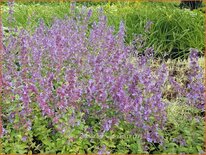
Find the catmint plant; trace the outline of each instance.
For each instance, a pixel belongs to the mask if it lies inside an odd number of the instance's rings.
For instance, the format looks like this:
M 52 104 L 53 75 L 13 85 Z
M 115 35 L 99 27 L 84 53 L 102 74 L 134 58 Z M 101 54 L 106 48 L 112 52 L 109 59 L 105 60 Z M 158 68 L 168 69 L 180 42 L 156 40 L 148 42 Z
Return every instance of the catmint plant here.
M 69 153 L 76 153 L 72 148 L 79 144 L 78 138 L 92 136 L 96 134 L 102 138 L 110 132 L 115 132 L 119 123 L 124 122 L 131 124 L 134 128 L 131 132 L 139 135 L 144 142 L 153 143 L 162 143 L 165 139 L 159 134 L 159 130 L 163 130 L 167 121 L 166 104 L 163 99 L 163 92 L 166 82 L 169 80 L 176 90 L 181 92 L 188 100 L 188 104 L 199 108 L 203 108 L 203 92 L 202 75 L 198 65 L 196 52 L 193 48 L 190 59 L 190 64 L 191 72 L 189 77 L 190 81 L 185 91 L 178 84 L 168 73 L 167 67 L 164 63 L 155 69 L 151 68 L 151 63 L 155 50 L 151 47 L 144 50 L 144 55 L 138 57 L 135 63 L 127 62 L 134 47 L 126 44 L 125 39 L 126 32 L 124 22 L 120 23 L 119 30 L 116 34 L 113 27 L 108 26 L 107 18 L 100 9 L 98 21 L 91 24 L 90 19 L 92 12 L 90 9 L 85 15 L 86 10 L 77 15 L 75 12 L 76 19 L 72 15 L 63 19 L 54 19 L 51 27 L 47 27 L 41 19 L 39 25 L 33 33 L 20 29 L 18 35 L 7 38 L 5 43 L 6 49 L 3 54 L 4 60 L 3 73 L 4 91 L 3 98 L 5 103 L 9 103 L 9 106 L 13 106 L 17 109 L 8 108 L 8 113 L 14 115 L 13 117 L 9 116 L 6 121 L 11 121 L 17 128 L 23 124 L 25 132 L 34 131 L 38 122 L 35 122 L 34 116 L 37 115 L 40 122 L 47 122 L 42 131 L 48 128 L 47 136 L 55 136 L 60 137 L 55 145 L 64 152 Z M 49 146 L 42 136 L 38 136 L 39 140 L 49 148 L 53 148 L 53 143 Z M 104 145 L 99 150 L 99 154 L 106 153 L 110 153 Z M 141 45 L 143 44 L 143 39 L 140 37 L 135 40 Z M 23 136 L 21 141 L 27 141 L 27 137 Z M 72 14 L 74 14 L 74 8 L 72 2 Z M 150 22 L 146 27 L 152 26 Z

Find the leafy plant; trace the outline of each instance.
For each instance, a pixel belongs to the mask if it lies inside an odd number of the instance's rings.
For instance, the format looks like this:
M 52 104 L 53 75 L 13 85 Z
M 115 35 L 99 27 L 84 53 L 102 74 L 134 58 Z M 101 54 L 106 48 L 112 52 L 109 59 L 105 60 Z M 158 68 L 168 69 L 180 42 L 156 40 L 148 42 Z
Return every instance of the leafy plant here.
M 125 43 L 126 31 L 124 22 L 120 22 L 118 32 L 108 24 L 108 19 L 101 8 L 98 13 L 98 21 L 91 24 L 92 10 L 88 11 L 84 9 L 80 11 L 71 10 L 71 15 L 62 19 L 55 18 L 49 27 L 43 20 L 38 21 L 39 25 L 33 32 L 17 28 L 14 35 L 7 36 L 4 40 L 3 64 L 3 112 L 4 116 L 3 120 L 4 134 L 2 138 L 4 143 L 3 149 L 4 153 L 97 153 L 101 154 L 110 153 L 143 153 L 166 152 L 167 148 L 171 152 L 200 153 L 203 149 L 203 124 L 199 127 L 195 127 L 197 123 L 196 118 L 201 122 L 203 118 L 202 112 L 204 112 L 203 103 L 203 73 L 197 62 L 198 58 L 197 51 L 192 49 L 190 55 L 190 73 L 186 76 L 187 84 L 183 88 L 171 73 L 166 63 L 158 63 L 154 56 L 154 50 L 150 46 L 143 50 L 144 54 L 131 61 L 131 54 L 134 50 L 134 46 Z M 178 102 L 183 101 L 177 108 L 186 108 L 183 116 L 179 115 L 171 117 L 170 102 Z M 172 100 L 167 99 L 167 87 L 172 87 L 175 92 L 180 92 L 179 96 L 173 96 Z M 195 129 L 199 130 L 194 134 L 199 138 L 194 141 L 191 134 Z M 179 116 L 183 117 L 177 124 L 174 120 Z M 187 110 L 191 110 L 191 115 L 187 115 Z M 192 120 L 191 128 L 188 126 Z M 13 28 L 8 31 L 13 33 Z M 169 130 L 174 126 L 174 131 Z M 154 66 L 155 62 L 159 65 Z

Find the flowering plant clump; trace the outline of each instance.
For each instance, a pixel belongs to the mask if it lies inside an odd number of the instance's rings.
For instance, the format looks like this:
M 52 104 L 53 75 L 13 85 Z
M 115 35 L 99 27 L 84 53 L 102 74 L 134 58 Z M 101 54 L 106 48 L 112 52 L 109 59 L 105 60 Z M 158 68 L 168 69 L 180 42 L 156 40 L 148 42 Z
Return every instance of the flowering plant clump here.
M 203 73 L 203 69 L 199 66 L 198 61 L 198 51 L 195 49 L 190 49 L 191 53 L 190 54 L 189 61 L 189 65 L 186 72 L 187 76 L 185 84 L 183 86 L 179 83 L 175 81 L 174 77 L 172 76 L 169 77 L 169 81 L 172 86 L 179 94 L 178 96 L 186 99 L 187 104 L 191 106 L 195 107 L 201 110 L 202 111 L 204 111 L 204 87 L 203 83 L 204 83 Z
M 93 142 L 96 136 L 100 139 L 104 139 L 110 133 L 119 132 L 122 125 L 125 126 L 131 125 L 130 134 L 138 134 L 144 146 L 148 143 L 164 143 L 164 138 L 160 133 L 164 128 L 167 121 L 166 104 L 163 99 L 163 91 L 165 88 L 165 83 L 170 79 L 171 83 L 176 86 L 175 81 L 170 77 L 166 65 L 163 64 L 155 70 L 149 65 L 152 60 L 153 50 L 150 48 L 146 48 L 144 56 L 138 57 L 135 63 L 128 62 L 132 48 L 124 43 L 125 33 L 124 23 L 120 23 L 119 32 L 115 34 L 114 28 L 108 26 L 106 17 L 100 12 L 99 18 L 98 22 L 94 22 L 91 27 L 90 18 L 92 13 L 91 10 L 85 16 L 85 13 L 76 16 L 76 18 L 66 16 L 64 20 L 55 19 L 51 27 L 47 27 L 42 20 L 39 26 L 33 34 L 25 30 L 20 30 L 17 36 L 10 36 L 5 42 L 6 47 L 3 56 L 4 56 L 3 77 L 4 87 L 3 98 L 5 103 L 4 110 L 6 114 L 4 126 L 5 130 L 10 130 L 11 126 L 5 124 L 9 122 L 13 123 L 13 130 L 21 130 L 21 139 L 24 143 L 23 148 L 23 153 L 30 151 L 34 152 L 42 149 L 46 152 L 51 151 L 50 153 L 81 153 L 87 151 L 103 153 L 108 152 L 109 145 L 98 142 Z M 200 108 L 203 103 L 203 86 L 201 81 L 189 83 L 187 87 L 188 90 L 186 96 L 190 105 Z M 201 75 L 195 75 L 199 69 L 197 66 L 194 51 L 191 55 L 191 62 L 195 68 L 194 73 L 189 76 L 194 79 L 201 78 Z M 91 145 L 97 145 L 97 147 L 90 150 Z

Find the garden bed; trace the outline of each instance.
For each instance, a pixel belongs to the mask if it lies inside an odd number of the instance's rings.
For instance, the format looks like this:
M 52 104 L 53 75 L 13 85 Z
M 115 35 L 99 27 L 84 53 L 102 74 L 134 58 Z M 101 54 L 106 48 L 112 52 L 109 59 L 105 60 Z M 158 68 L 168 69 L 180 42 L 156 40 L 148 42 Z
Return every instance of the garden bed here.
M 143 7 L 151 8 L 151 3 L 137 3 L 125 3 L 122 9 L 122 3 L 102 5 L 100 8 L 89 3 L 87 7 L 80 8 L 72 3 L 69 10 L 61 10 L 66 5 L 58 4 L 45 6 L 41 4 L 35 9 L 36 4 L 28 5 L 17 5 L 14 14 L 10 13 L 10 17 L 4 16 L 3 26 L 9 29 L 4 31 L 3 76 L 3 142 L 3 153 L 70 153 L 87 154 L 91 153 L 106 154 L 114 154 L 118 153 L 129 154 L 137 154 L 148 153 L 152 154 L 163 153 L 203 153 L 204 147 L 204 94 L 203 71 L 204 65 L 201 57 L 203 45 L 202 40 L 204 33 L 199 31 L 204 27 L 201 12 L 200 17 L 187 10 L 174 10 L 174 5 L 154 5 L 152 10 L 143 12 Z M 24 14 L 17 9 L 24 7 L 32 17 L 31 11 L 41 11 L 29 21 L 30 27 L 26 25 L 27 21 L 19 16 Z M 160 18 L 153 15 L 156 9 L 162 13 L 169 7 L 173 8 L 165 16 Z M 175 59 L 171 55 L 174 51 L 168 51 L 168 46 L 175 47 L 185 52 L 179 52 Z M 174 36 L 164 45 L 164 37 L 170 35 Z M 188 28 L 182 36 L 176 36 L 184 27 Z M 42 12 L 40 8 L 48 7 L 48 12 Z M 131 10 L 131 4 L 136 8 L 138 12 Z M 189 25 L 192 20 L 196 21 L 195 25 Z M 178 26 L 174 26 L 178 21 L 183 21 Z M 10 18 L 10 23 L 6 22 L 5 18 Z M 163 51 L 169 52 L 168 58 Z M 181 11 L 184 15 L 178 18 Z M 56 10 L 51 14 L 50 9 Z M 65 17 L 64 11 L 69 13 Z M 16 27 L 11 25 L 16 22 Z M 118 14 L 116 10 L 121 10 Z M 138 26 L 131 25 L 133 23 Z

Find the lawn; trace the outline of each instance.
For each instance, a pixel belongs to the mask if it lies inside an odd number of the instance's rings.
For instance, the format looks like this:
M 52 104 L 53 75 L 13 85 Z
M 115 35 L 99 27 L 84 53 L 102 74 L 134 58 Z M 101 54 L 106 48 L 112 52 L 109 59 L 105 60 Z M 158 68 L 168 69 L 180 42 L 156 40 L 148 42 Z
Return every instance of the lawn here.
M 179 9 L 177 3 L 137 2 L 106 2 L 58 3 L 54 2 L 48 3 L 21 3 L 9 4 L 3 3 L 2 9 L 3 29 L 3 42 L 4 46 L 3 57 L 3 101 L 2 105 L 3 133 L 2 139 L 3 153 L 16 153 L 25 154 L 29 153 L 78 154 L 118 154 L 134 154 L 189 153 L 193 154 L 204 153 L 204 82 L 204 61 L 203 57 L 204 49 L 204 14 L 199 10 Z

